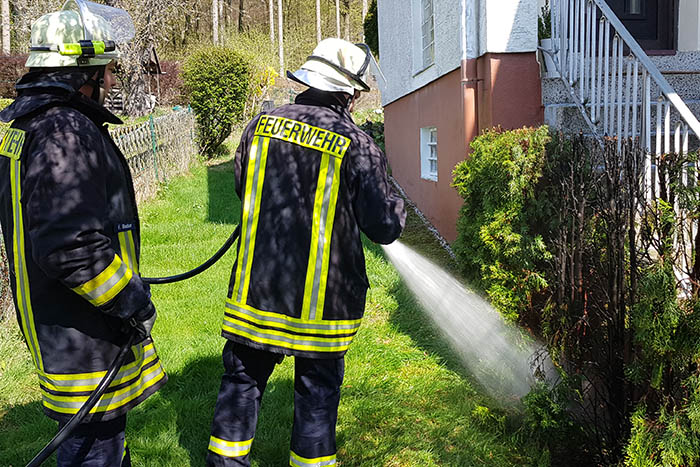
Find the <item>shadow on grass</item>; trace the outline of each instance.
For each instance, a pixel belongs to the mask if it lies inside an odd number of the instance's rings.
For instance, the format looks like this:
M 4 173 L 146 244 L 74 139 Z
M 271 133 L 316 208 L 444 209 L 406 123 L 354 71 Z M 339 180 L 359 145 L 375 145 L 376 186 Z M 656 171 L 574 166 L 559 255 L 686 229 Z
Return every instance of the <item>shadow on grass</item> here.
M 138 436 L 159 439 L 162 435 L 175 436 L 174 445 L 186 450 L 190 466 L 204 466 L 212 421 L 221 378 L 224 368 L 219 354 L 191 361 L 182 371 L 170 375 L 168 383 L 158 392 L 159 396 L 145 410 L 135 411 L 130 415 L 129 426 L 137 430 L 145 430 L 143 434 Z M 284 378 L 270 379 L 264 395 L 255 439 L 252 450 L 253 466 L 262 466 L 285 465 L 288 461 L 289 434 L 291 430 L 293 414 L 293 380 Z M 151 451 L 148 456 L 149 465 L 171 465 L 179 460 L 166 461 L 167 455 Z M 153 423 L 158 419 L 171 421 L 164 424 Z M 151 462 L 154 458 L 164 463 L 159 464 Z

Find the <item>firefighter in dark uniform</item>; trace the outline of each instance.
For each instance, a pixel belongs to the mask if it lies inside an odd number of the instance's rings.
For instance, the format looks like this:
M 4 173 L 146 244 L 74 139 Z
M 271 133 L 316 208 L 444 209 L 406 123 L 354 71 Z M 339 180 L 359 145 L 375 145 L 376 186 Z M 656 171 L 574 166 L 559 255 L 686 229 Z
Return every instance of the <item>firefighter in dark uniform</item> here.
M 138 263 L 140 243 L 139 222 L 131 175 L 126 160 L 108 133 L 107 125 L 122 122 L 102 106 L 104 95 L 114 83 L 115 42 L 133 37 L 133 26 L 127 12 L 81 0 L 68 0 L 62 10 L 42 16 L 32 25 L 30 54 L 26 64 L 30 71 L 17 82 L 18 99 L 0 113 L 0 121 L 13 122 L 0 145 L 0 220 L 9 264 L 11 285 L 19 323 L 38 374 L 44 412 L 62 425 L 75 414 L 98 384 L 135 327 L 140 336 L 111 385 L 82 423 L 57 450 L 58 466 L 129 466 L 130 460 L 124 434 L 127 412 L 153 394 L 167 380 L 149 334 L 156 315 L 148 287 L 140 280 Z
M 344 355 L 361 324 L 368 285 L 360 233 L 377 243 L 388 244 L 400 236 L 405 220 L 404 202 L 390 187 L 385 156 L 370 137 L 356 126 L 348 112 L 361 91 L 370 90 L 365 81 L 372 58 L 366 44 L 354 45 L 341 39 L 327 39 L 320 42 L 307 62 L 289 77 L 309 87 L 293 103 L 256 116 L 245 129 L 235 156 L 236 191 L 242 202 L 241 232 L 237 259 L 232 272 L 222 331 L 227 340 L 222 354 L 225 368 L 216 406 L 206 463 L 215 466 L 248 466 L 261 398 L 275 365 L 286 355 L 295 356 L 294 414 L 289 465 L 302 467 L 336 465 L 335 431 L 341 384 L 344 376 Z

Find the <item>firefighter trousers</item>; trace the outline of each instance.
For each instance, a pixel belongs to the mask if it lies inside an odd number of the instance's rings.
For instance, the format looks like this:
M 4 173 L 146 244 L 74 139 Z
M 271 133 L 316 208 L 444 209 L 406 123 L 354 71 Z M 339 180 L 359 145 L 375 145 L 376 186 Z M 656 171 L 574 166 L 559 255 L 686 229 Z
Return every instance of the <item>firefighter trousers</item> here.
M 260 404 L 268 380 L 276 364 L 281 363 L 284 356 L 227 341 L 223 351 L 224 372 L 216 405 L 207 458 L 207 466 L 250 466 L 250 451 L 255 433 Z M 330 359 L 312 359 L 295 357 L 294 414 L 289 465 L 299 467 L 331 466 L 336 464 L 336 440 L 335 433 L 340 390 L 344 375 L 344 358 Z
M 126 414 L 108 421 L 79 424 L 65 441 L 59 445 L 56 455 L 58 467 L 99 467 L 112 466 L 131 467 L 130 454 L 125 440 Z M 60 428 L 66 423 L 58 423 Z

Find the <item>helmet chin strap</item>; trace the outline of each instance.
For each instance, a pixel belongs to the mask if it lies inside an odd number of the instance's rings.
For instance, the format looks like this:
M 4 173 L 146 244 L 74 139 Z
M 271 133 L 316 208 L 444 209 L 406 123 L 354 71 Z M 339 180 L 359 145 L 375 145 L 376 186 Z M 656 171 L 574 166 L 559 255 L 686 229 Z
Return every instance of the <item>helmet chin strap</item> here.
M 97 73 L 97 78 L 91 78 L 85 83 L 90 85 L 92 89 L 91 99 L 98 103 L 99 105 L 103 105 L 105 98 L 104 79 L 105 69 L 104 67 L 100 67 Z

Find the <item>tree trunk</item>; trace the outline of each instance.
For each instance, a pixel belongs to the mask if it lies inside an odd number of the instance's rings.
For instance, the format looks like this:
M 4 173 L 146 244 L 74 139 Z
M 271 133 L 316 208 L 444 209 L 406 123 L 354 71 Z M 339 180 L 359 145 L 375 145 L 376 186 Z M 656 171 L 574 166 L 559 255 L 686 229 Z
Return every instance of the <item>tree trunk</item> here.
M 218 44 L 219 40 L 218 4 L 218 0 L 212 0 L 212 41 L 214 45 Z
M 349 0 L 344 0 L 345 12 L 344 10 L 345 28 L 345 38 L 348 42 L 350 39 L 350 9 Z
M 218 14 L 219 22 L 218 20 L 219 28 L 219 36 L 220 37 L 222 45 L 225 41 L 225 23 L 224 6 L 225 0 L 218 0 L 219 6 Z
M 2 37 L 2 54 L 10 54 L 11 50 L 10 33 L 10 9 L 9 0 L 2 0 L 1 9 L 1 15 Z
M 148 61 L 150 53 L 150 47 L 137 45 L 132 43 L 125 51 L 124 59 L 119 62 L 123 69 L 121 82 L 124 99 L 124 111 L 126 115 L 133 116 L 141 116 L 147 114 L 151 109 L 151 99 L 146 80 L 148 75 L 144 74 L 141 64 Z
M 285 69 L 284 60 L 283 32 L 283 21 L 282 0 L 278 0 L 278 38 L 279 50 L 280 72 L 280 76 L 285 76 L 284 73 Z
M 339 38 L 341 37 L 340 16 L 340 5 L 339 0 L 335 0 L 336 12 L 336 37 Z
M 273 47 L 275 42 L 274 29 L 274 5 L 273 0 L 269 0 L 268 5 L 269 3 L 269 18 L 270 36 L 270 40 Z
M 320 0 L 316 0 L 316 23 L 317 39 L 317 43 L 321 41 L 322 40 L 321 29 L 321 13 Z
M 243 32 L 243 21 L 245 12 L 244 7 L 244 0 L 240 0 L 239 3 L 238 27 L 238 29 L 239 33 Z

